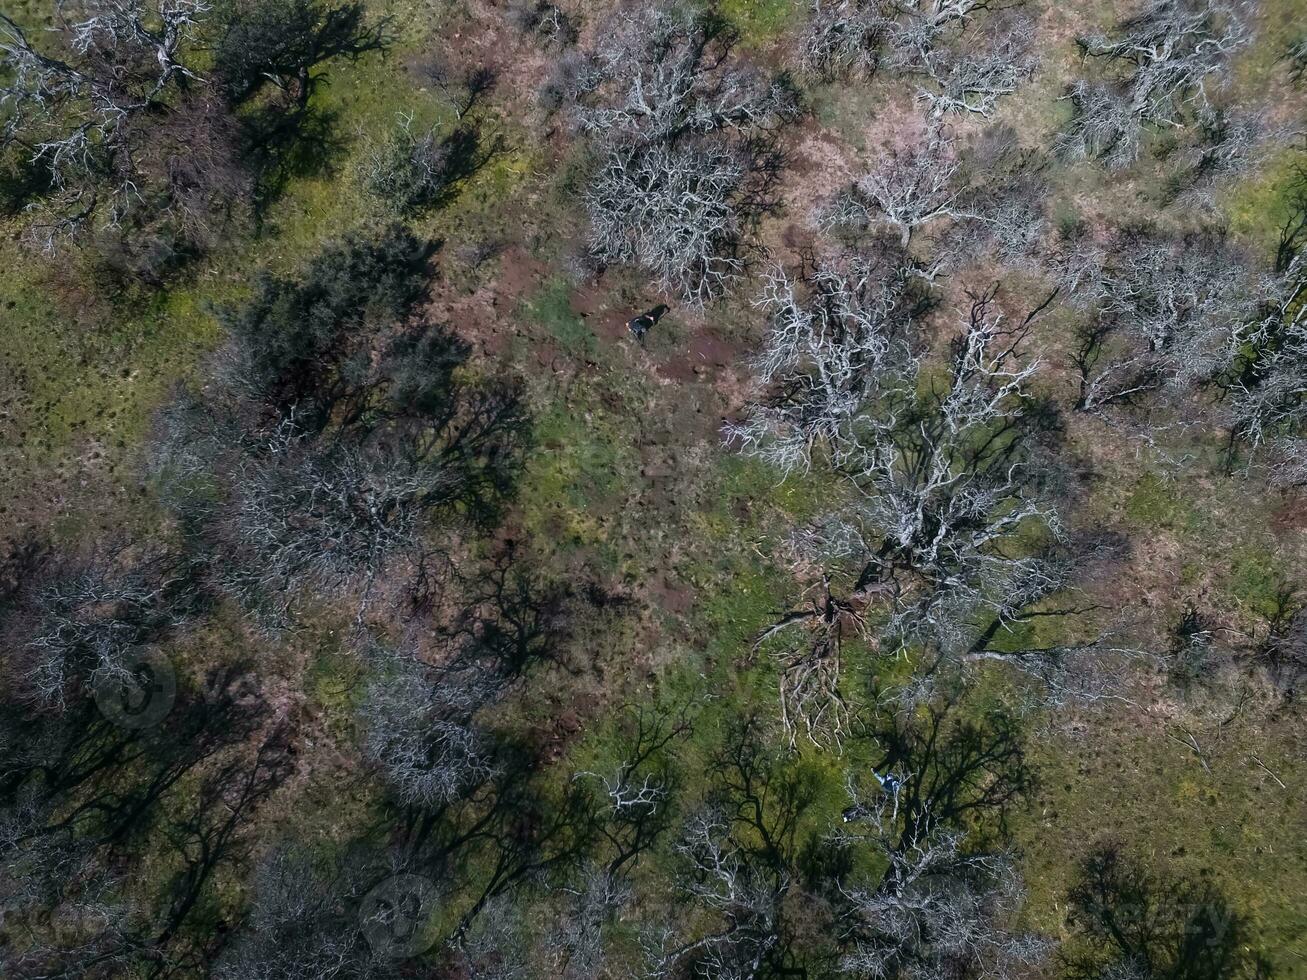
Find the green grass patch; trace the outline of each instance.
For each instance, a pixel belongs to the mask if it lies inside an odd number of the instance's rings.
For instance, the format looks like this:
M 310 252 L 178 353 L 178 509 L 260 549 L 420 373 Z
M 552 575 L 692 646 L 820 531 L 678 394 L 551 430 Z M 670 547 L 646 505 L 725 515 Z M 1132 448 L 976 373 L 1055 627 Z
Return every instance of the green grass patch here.
M 594 333 L 570 307 L 571 285 L 561 277 L 554 277 L 535 296 L 526 302 L 525 309 L 528 316 L 546 329 L 565 351 L 572 355 L 592 359 L 598 355 L 598 340 Z
M 1271 615 L 1276 609 L 1276 596 L 1290 579 L 1280 562 L 1267 550 L 1259 549 L 1245 552 L 1235 557 L 1230 569 L 1226 587 L 1232 597 L 1244 608 L 1262 615 Z
M 1304 161 L 1300 151 L 1288 150 L 1276 155 L 1258 175 L 1237 182 L 1225 203 L 1230 217 L 1230 229 L 1270 256 L 1274 253 L 1280 230 L 1294 211 L 1292 204 L 1295 189 L 1303 186 L 1301 170 Z
M 1139 478 L 1126 501 L 1126 514 L 1133 521 L 1143 526 L 1188 531 L 1196 530 L 1200 524 L 1200 515 L 1191 503 L 1182 495 L 1178 484 L 1151 473 L 1145 473 Z
M 744 43 L 751 46 L 764 46 L 777 40 L 804 14 L 801 5 L 791 0 L 722 0 L 719 10 L 739 31 Z

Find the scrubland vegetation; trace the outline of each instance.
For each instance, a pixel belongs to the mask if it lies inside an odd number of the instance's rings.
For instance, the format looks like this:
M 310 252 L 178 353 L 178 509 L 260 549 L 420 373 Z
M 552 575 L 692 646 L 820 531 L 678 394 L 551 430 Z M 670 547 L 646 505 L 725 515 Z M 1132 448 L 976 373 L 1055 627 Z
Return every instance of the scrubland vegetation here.
M 0 18 L 0 976 L 19 978 L 752 978 L 1194 980 L 1307 976 L 1307 720 L 1307 64 L 1307 10 L 1296 0 L 196 0 L 14 0 Z

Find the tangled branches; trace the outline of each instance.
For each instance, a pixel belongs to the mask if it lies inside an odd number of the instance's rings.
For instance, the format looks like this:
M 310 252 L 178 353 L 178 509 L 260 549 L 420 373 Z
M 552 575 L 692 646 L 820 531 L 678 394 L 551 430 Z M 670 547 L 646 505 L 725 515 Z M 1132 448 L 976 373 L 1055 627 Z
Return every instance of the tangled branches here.
M 1112 168 L 1126 167 L 1137 158 L 1145 125 L 1182 126 L 1190 111 L 1208 106 L 1208 83 L 1224 74 L 1231 54 L 1251 40 L 1249 29 L 1236 6 L 1217 0 L 1149 0 L 1139 14 L 1122 22 L 1113 36 L 1096 35 L 1078 39 L 1085 56 L 1104 60 L 1116 76 L 1102 82 L 1076 82 L 1065 97 L 1074 107 L 1074 119 L 1058 140 L 1059 150 L 1069 158 L 1101 158 Z
M 735 34 L 717 17 L 668 6 L 619 13 L 598 48 L 575 66 L 569 86 L 574 122 L 590 139 L 601 162 L 584 196 L 591 220 L 590 249 L 600 261 L 636 262 L 654 277 L 661 287 L 699 305 L 722 292 L 741 272 L 749 222 L 768 206 L 779 160 L 770 132 L 795 113 L 795 100 L 789 88 L 732 63 Z

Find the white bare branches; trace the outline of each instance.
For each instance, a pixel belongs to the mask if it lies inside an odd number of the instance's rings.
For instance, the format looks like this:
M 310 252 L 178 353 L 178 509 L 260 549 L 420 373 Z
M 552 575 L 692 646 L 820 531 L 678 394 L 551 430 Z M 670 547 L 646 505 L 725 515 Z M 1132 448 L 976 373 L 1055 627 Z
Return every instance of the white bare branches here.
M 1023 23 L 989 42 L 987 47 L 975 53 L 937 49 L 926 52 L 920 60 L 919 71 L 923 81 L 918 87 L 918 97 L 927 107 L 931 116 L 937 120 L 948 114 L 969 114 L 989 118 L 997 107 L 1000 98 L 1015 92 L 1019 85 L 1034 73 L 1038 63 L 1029 52 L 1033 34 L 1031 27 Z
M 183 614 L 174 597 L 178 578 L 166 569 L 152 569 L 149 564 L 125 568 L 108 558 L 96 558 L 67 576 L 54 579 L 35 595 L 36 622 L 26 646 L 32 659 L 25 680 L 36 702 L 46 709 L 63 710 L 69 693 L 88 690 L 101 682 L 132 680 L 132 667 L 127 656 L 133 649 L 182 622 Z
M 773 328 L 757 369 L 765 394 L 744 420 L 725 429 L 744 451 L 793 472 L 823 460 L 848 487 L 849 500 L 791 539 L 797 569 L 822 569 L 825 596 L 783 615 L 758 641 L 787 640 L 779 655 L 782 711 L 792 741 L 798 731 L 819 744 L 839 741 L 846 707 L 839 688 L 842 643 L 847 630 L 865 631 L 868 605 L 881 603 L 886 611 L 879 637 L 898 648 L 927 645 L 956 658 L 975 640 L 977 615 L 1003 619 L 1061 585 L 1053 567 L 1042 557 L 1011 552 L 1004 544 L 1035 526 L 1056 537 L 1058 516 L 1036 493 L 1037 480 L 1023 457 L 1029 381 L 1039 365 L 1019 350 L 1033 322 L 1054 297 L 1016 324 L 995 304 L 995 290 L 976 295 L 945 372 L 932 370 L 930 387 L 922 393 L 923 364 L 910 349 L 910 324 L 893 285 L 820 264 L 805 277 L 805 296 L 785 273 L 773 274 L 763 305 L 773 310 Z
M 883 65 L 919 79 L 918 94 L 936 120 L 948 113 L 990 115 L 1001 96 L 1009 94 L 1034 71 L 1035 62 L 1027 53 L 1030 37 L 1029 26 L 999 19 L 978 51 L 975 41 L 961 42 L 962 32 L 977 12 L 1002 6 L 992 0 L 936 2 L 903 0 L 815 0 L 803 37 L 800 67 L 805 73 L 828 79 L 848 74 L 870 77 Z
M 1121 23 L 1112 37 L 1097 34 L 1078 41 L 1087 56 L 1104 59 L 1119 76 L 1100 83 L 1077 82 L 1067 94 L 1075 109 L 1074 120 L 1058 140 L 1061 152 L 1070 158 L 1102 158 L 1110 167 L 1119 168 L 1135 162 L 1144 125 L 1181 126 L 1190 110 L 1201 110 L 1209 104 L 1208 85 L 1225 73 L 1230 55 L 1252 38 L 1239 9 L 1221 0 L 1148 0 L 1137 15 Z
M 579 883 L 561 889 L 569 898 L 560 920 L 552 932 L 546 945 L 552 953 L 560 980 L 585 980 L 602 975 L 609 952 L 606 940 L 609 928 L 631 903 L 634 894 L 629 883 L 614 876 L 605 867 L 589 864 L 583 869 Z
M 1271 125 L 1262 113 L 1223 107 L 1208 106 L 1199 111 L 1197 140 L 1180 154 L 1181 169 L 1172 177 L 1177 201 L 1213 207 L 1215 202 L 1214 186 L 1239 176 L 1255 168 L 1279 145 L 1288 140 L 1288 128 Z
M 769 205 L 768 191 L 780 163 L 767 135 L 796 112 L 789 88 L 733 63 L 730 54 L 735 37 L 715 19 L 669 5 L 619 12 L 596 53 L 572 69 L 573 117 L 599 153 L 600 166 L 584 197 L 591 219 L 590 249 L 602 261 L 636 262 L 654 276 L 660 287 L 698 305 L 721 293 L 740 273 L 749 220 Z
M 917 785 L 927 773 L 883 777 L 873 772 L 879 785 L 868 795 L 851 776 L 845 780 L 850 803 L 844 812 L 844 822 L 831 836 L 835 845 L 868 849 L 882 858 L 885 869 L 869 879 L 840 881 L 847 940 L 841 970 L 857 977 L 926 979 L 948 974 L 1001 978 L 1020 975 L 1047 955 L 1051 945 L 1041 937 L 1015 932 L 1006 927 L 1025 892 L 1010 854 L 969 848 L 965 831 L 932 812 L 928 789 Z M 928 754 L 939 748 L 935 732 L 925 745 Z M 900 794 L 910 797 L 908 804 L 900 808 Z M 967 778 L 976 775 L 953 772 L 952 778 Z
M 746 190 L 748 163 L 742 150 L 732 146 L 719 147 L 708 144 L 654 145 L 636 154 L 613 150 L 586 189 L 584 200 L 591 215 L 590 249 L 607 260 L 638 264 L 652 273 L 661 290 L 678 294 L 691 303 L 702 303 L 725 290 L 744 268 L 739 246 L 745 232 L 739 198 Z
M 359 875 L 352 869 L 325 868 L 301 850 L 284 846 L 276 848 L 261 862 L 253 877 L 254 896 L 246 927 L 223 952 L 214 965 L 214 975 L 221 980 L 279 980 L 299 976 L 313 976 L 328 980 L 346 977 L 370 978 L 384 972 L 347 906 L 358 899 Z
M 778 268 L 765 275 L 764 293 L 757 305 L 769 314 L 769 327 L 763 351 L 755 362 L 755 375 L 762 391 L 776 390 L 777 397 L 755 402 L 741 422 L 726 425 L 726 438 L 738 441 L 743 449 L 787 473 L 812 467 L 815 450 L 825 451 L 839 465 L 856 446 L 858 437 L 852 429 L 869 404 L 890 400 L 914 378 L 918 365 L 907 340 L 910 323 L 907 274 L 862 258 L 818 262 L 801 280 Z
M 721 26 L 681 8 L 666 5 L 622 11 L 610 26 L 604 44 L 596 51 L 585 87 L 592 98 L 578 100 L 574 115 L 583 130 L 599 136 L 606 144 L 644 145 L 678 141 L 684 135 L 773 128 L 795 112 L 791 94 L 783 87 L 754 72 L 724 61 L 734 40 Z
M 579 772 L 573 778 L 587 777 L 596 779 L 601 783 L 608 800 L 607 806 L 610 812 L 623 818 L 637 818 L 644 815 L 652 815 L 668 797 L 668 786 L 658 773 L 637 774 L 632 763 L 623 763 L 612 776 L 607 776 L 588 771 Z
M 1073 358 L 1082 375 L 1080 409 L 1094 411 L 1139 399 L 1145 394 L 1167 388 L 1182 390 L 1207 380 L 1231 363 L 1241 326 L 1254 320 L 1267 286 L 1233 248 L 1216 235 L 1202 234 L 1172 238 L 1138 229 L 1121 235 L 1104 255 L 1101 269 L 1085 299 L 1093 305 L 1094 319 L 1082 333 L 1080 350 Z
M 0 109 L 6 117 L 0 132 L 0 146 L 18 145 L 47 176 L 54 190 L 42 207 L 48 214 L 35 228 L 48 249 L 64 234 L 76 233 L 99 212 L 108 226 L 114 226 L 141 197 L 138 163 L 140 137 L 133 132 L 133 121 L 161 105 L 181 84 L 198 78 L 182 61 L 183 50 L 210 9 L 205 0 L 159 0 L 148 7 L 142 0 L 109 0 L 88 6 L 85 19 L 62 23 L 56 31 L 64 50 L 40 51 L 12 19 L 0 13 Z
M 310 581 L 333 589 L 371 581 L 387 560 L 417 544 L 422 499 L 440 482 L 439 476 L 399 453 L 369 453 L 346 445 L 320 446 L 299 430 L 293 412 L 276 425 L 256 451 L 237 458 L 232 505 L 223 512 L 219 531 L 239 555 L 259 556 L 258 560 L 229 569 L 226 585 L 241 600 L 257 606 L 265 597 L 279 597 L 281 614 L 298 586 Z
M 682 879 L 686 897 L 711 917 L 711 926 L 699 937 L 677 944 L 669 930 L 645 938 L 648 978 L 676 977 L 687 964 L 692 964 L 698 976 L 711 980 L 749 980 L 756 975 L 764 957 L 777 941 L 776 922 L 785 885 L 764 880 L 745 858 L 732 838 L 729 820 L 722 812 L 708 807 L 693 814 L 676 849 L 689 867 Z
M 976 976 L 999 978 L 1016 977 L 1048 955 L 1049 944 L 1038 936 L 1010 931 L 1005 926 L 1024 890 L 1009 857 L 1000 853 L 969 853 L 964 846 L 965 834 L 936 825 L 927 814 L 901 832 L 885 816 L 884 802 L 862 810 L 870 813 L 868 832 L 845 835 L 875 847 L 887 860 L 888 868 L 876 884 L 844 889 L 851 950 L 841 959 L 841 971 L 857 977 L 930 979 L 961 967 Z
M 490 742 L 473 721 L 475 714 L 494 699 L 499 688 L 493 676 L 477 668 L 437 673 L 417 662 L 397 657 L 368 688 L 360 712 L 365 729 L 365 754 L 379 766 L 384 777 L 403 804 L 435 807 L 458 800 L 464 792 L 495 774 L 496 769 L 490 758 Z
M 1299 251 L 1275 281 L 1271 300 L 1261 316 L 1236 335 L 1240 346 L 1246 353 L 1246 362 L 1231 386 L 1231 415 L 1236 437 L 1246 443 L 1254 453 L 1262 449 L 1268 452 L 1271 477 L 1280 485 L 1299 485 L 1307 481 L 1307 451 L 1302 436 L 1307 427 L 1307 257 Z
M 95 50 L 112 51 L 120 57 L 123 50 L 138 52 L 141 60 L 152 59 L 157 66 L 157 74 L 139 105 L 119 107 L 123 111 L 141 107 L 156 97 L 180 74 L 193 79 L 199 77 L 179 61 L 179 54 L 182 44 L 193 39 L 200 21 L 212 9 L 207 0 L 158 0 L 150 10 L 142 0 L 109 0 L 101 5 L 92 5 L 87 12 L 95 11 L 90 18 L 68 25 L 70 47 L 83 57 Z
M 880 0 L 813 0 L 811 13 L 803 35 L 800 65 L 805 73 L 828 79 L 845 74 L 869 76 L 875 72 L 881 61 L 881 48 L 894 26 L 892 7 Z
M 760 635 L 754 645 L 755 651 L 772 637 L 785 635 L 793 627 L 806 627 L 809 640 L 789 644 L 778 653 L 780 703 L 783 727 L 787 734 L 791 748 L 795 747 L 800 732 L 815 746 L 840 745 L 847 731 L 850 709 L 840 688 L 843 637 L 846 630 L 865 631 L 865 623 L 853 605 L 833 596 L 828 579 L 823 582 L 823 597 L 786 615 Z
M 884 158 L 876 169 L 860 178 L 848 191 L 838 197 L 822 218 L 823 227 L 859 229 L 886 224 L 898 232 L 901 246 L 907 248 L 914 234 L 925 225 L 940 219 L 975 218 L 976 214 L 966 207 L 962 188 L 956 180 L 960 167 L 950 141 L 933 132 L 924 143 L 905 150 L 894 150 Z
M 863 568 L 857 580 L 864 590 L 874 585 L 895 600 L 886 633 L 903 641 L 924 640 L 952 648 L 961 640 L 961 625 L 981 606 L 998 615 L 1046 587 L 1046 568 L 1039 559 L 1009 556 L 997 545 L 1032 521 L 1057 531 L 1057 514 L 1031 494 L 1032 478 L 1020 459 L 1022 413 L 1027 383 L 1039 362 L 1022 360 L 1018 348 L 1031 321 L 1009 328 L 1004 315 L 993 308 L 993 292 L 975 296 L 965 332 L 956 343 L 949 379 L 899 424 L 884 430 L 881 439 L 864 443 L 862 463 L 850 476 L 865 498 L 849 506 L 843 517 L 861 533 Z

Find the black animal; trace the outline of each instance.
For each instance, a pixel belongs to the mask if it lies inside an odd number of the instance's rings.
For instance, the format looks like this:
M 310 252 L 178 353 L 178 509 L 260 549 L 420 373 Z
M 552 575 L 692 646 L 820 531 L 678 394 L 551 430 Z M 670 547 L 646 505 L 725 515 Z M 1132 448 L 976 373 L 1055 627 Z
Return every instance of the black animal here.
M 628 321 L 627 327 L 639 342 L 643 342 L 644 336 L 665 314 L 670 309 L 666 304 L 660 304 L 652 309 Z

